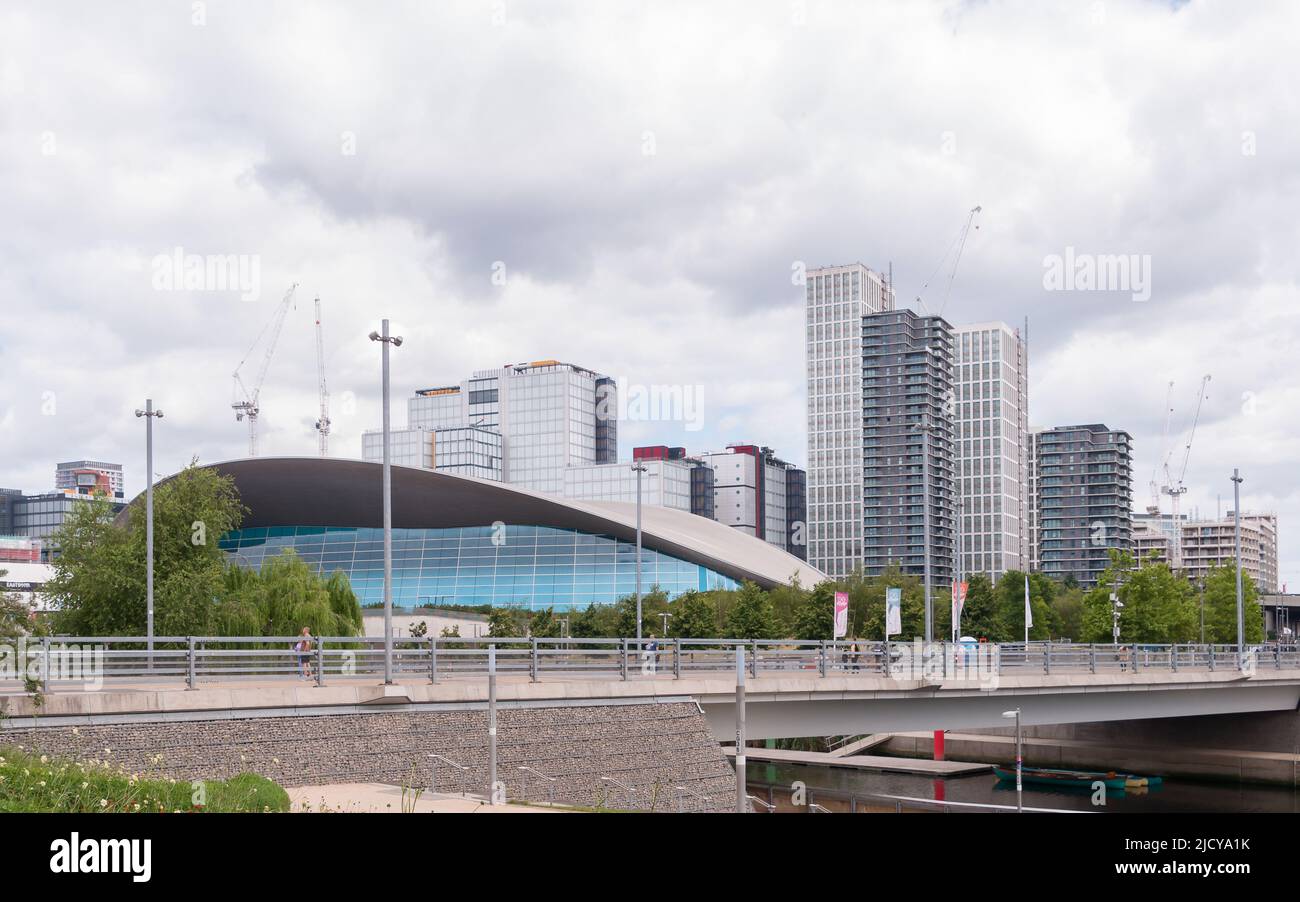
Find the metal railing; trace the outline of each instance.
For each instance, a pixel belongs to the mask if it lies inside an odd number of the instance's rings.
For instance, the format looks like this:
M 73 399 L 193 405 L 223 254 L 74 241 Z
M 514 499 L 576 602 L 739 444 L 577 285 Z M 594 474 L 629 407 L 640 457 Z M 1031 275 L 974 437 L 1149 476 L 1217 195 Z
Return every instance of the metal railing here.
M 527 774 L 531 773 L 542 781 L 547 787 L 547 801 L 551 806 L 555 804 L 554 792 L 557 781 L 555 777 L 549 776 L 529 766 L 520 766 L 516 769 L 521 773 L 519 798 L 524 801 L 528 801 L 527 788 Z
M 979 811 L 993 813 L 1017 813 L 1017 805 L 957 801 L 844 789 L 827 789 L 807 787 L 800 803 L 792 802 L 784 809 L 784 813 L 897 813 L 924 811 L 948 813 L 954 811 Z M 760 792 L 761 796 L 748 795 L 749 800 L 759 802 L 767 813 L 778 813 L 777 799 L 790 793 L 790 785 L 749 783 L 749 790 Z M 1079 809 L 1024 807 L 1022 811 L 1038 813 L 1086 814 L 1093 812 Z M 817 798 L 843 806 L 839 812 L 816 802 Z
M 441 762 L 459 771 L 460 775 L 460 795 L 465 796 L 467 792 L 468 767 L 438 754 L 429 753 L 426 757 L 432 760 L 431 768 L 430 793 L 437 793 L 437 762 Z
M 495 647 L 497 674 L 539 681 L 550 678 L 665 679 L 734 672 L 738 650 L 742 648 L 750 676 L 802 676 L 822 678 L 864 676 L 933 681 L 983 680 L 992 676 L 1044 674 L 1126 674 L 1300 669 L 1300 644 L 1249 646 L 1240 658 L 1235 645 L 1081 644 L 1046 642 L 992 644 L 899 642 L 700 639 L 639 640 L 618 638 L 394 638 L 393 677 L 436 681 L 486 675 L 490 648 Z M 194 689 L 202 682 L 295 678 L 323 686 L 335 679 L 366 678 L 384 673 L 383 637 L 313 637 L 309 652 L 295 650 L 300 637 L 156 637 L 151 652 L 142 636 L 120 637 L 53 637 L 19 641 L 16 674 L 39 674 L 44 690 L 64 684 L 122 680 L 183 683 Z M 18 678 L 0 671 L 0 683 L 22 684 Z

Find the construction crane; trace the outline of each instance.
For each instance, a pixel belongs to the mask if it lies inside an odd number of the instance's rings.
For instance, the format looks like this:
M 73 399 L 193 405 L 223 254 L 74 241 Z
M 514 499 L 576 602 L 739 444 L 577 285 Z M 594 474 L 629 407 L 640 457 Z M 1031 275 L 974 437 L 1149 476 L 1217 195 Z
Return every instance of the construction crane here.
M 1176 570 L 1182 569 L 1182 530 L 1180 520 L 1180 497 L 1188 491 L 1184 482 L 1195 433 L 1206 392 L 1211 376 L 1207 374 L 1202 379 L 1184 450 L 1184 456 L 1177 480 L 1173 479 L 1168 464 L 1173 452 L 1172 448 L 1164 465 L 1165 483 L 1161 491 L 1171 497 L 1172 536 L 1171 569 Z
M 982 207 L 977 205 L 968 212 L 967 219 L 929 278 L 923 283 L 916 299 L 919 310 L 925 311 L 925 304 L 921 296 L 944 267 L 945 262 L 952 256 L 952 262 L 947 274 L 947 279 L 943 299 L 937 314 L 941 317 L 948 302 L 951 290 L 962 254 L 976 215 L 982 211 Z M 975 230 L 979 229 L 979 225 L 974 225 Z
M 323 335 L 321 321 L 321 303 L 319 297 L 315 297 L 315 328 L 317 367 L 320 410 L 315 426 L 318 433 L 319 443 L 319 453 L 323 457 L 328 455 L 328 437 L 330 430 L 329 405 L 329 398 L 326 381 L 324 359 Z
M 1171 402 L 1174 384 L 1172 380 L 1168 384 L 1165 406 L 1166 415 L 1160 450 L 1153 467 L 1151 478 L 1149 484 L 1151 495 L 1151 503 L 1146 510 L 1149 515 L 1158 518 L 1161 511 L 1161 491 L 1157 481 L 1158 472 L 1163 460 L 1167 465 L 1169 442 L 1169 431 L 1171 423 L 1173 410 Z
M 236 421 L 247 420 L 249 435 L 249 457 L 257 455 L 257 421 L 260 411 L 260 390 L 267 374 L 288 310 L 292 304 L 297 283 L 293 283 L 287 291 L 272 317 L 256 338 L 233 373 L 233 395 L 235 399 L 230 406 L 236 411 Z M 263 359 L 251 392 L 246 387 L 239 373 L 249 358 L 268 333 L 269 334 Z

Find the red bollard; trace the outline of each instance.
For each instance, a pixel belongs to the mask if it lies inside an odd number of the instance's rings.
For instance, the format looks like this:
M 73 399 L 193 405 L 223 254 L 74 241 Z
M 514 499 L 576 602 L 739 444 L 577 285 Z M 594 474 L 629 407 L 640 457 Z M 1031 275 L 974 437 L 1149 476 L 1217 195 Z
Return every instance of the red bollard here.
M 945 753 L 945 734 L 943 730 L 935 730 L 933 737 L 933 760 L 938 761 L 943 761 Z

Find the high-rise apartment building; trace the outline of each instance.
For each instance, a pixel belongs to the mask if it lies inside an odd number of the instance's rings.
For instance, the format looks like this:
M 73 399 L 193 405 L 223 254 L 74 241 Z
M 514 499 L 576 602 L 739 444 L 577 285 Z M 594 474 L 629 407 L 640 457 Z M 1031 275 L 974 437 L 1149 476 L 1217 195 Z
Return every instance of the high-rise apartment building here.
M 711 466 L 714 476 L 714 516 L 718 521 L 783 549 L 802 560 L 806 560 L 806 475 L 804 471 L 777 457 L 770 448 L 749 444 L 736 444 L 721 452 L 707 452 L 700 457 Z
M 1126 431 L 1112 430 L 1101 424 L 1056 427 L 1035 433 L 1034 499 L 1035 503 L 1034 529 L 1037 546 L 1037 569 L 1059 581 L 1071 576 L 1082 586 L 1091 588 L 1108 565 L 1110 549 L 1133 550 L 1132 507 L 1132 438 Z
M 1176 540 L 1180 542 L 1181 572 L 1195 583 L 1202 583 L 1211 569 L 1222 566 L 1233 566 L 1235 561 L 1235 526 L 1233 513 L 1229 512 L 1225 517 L 1214 519 L 1180 517 L 1176 530 L 1170 514 L 1134 514 L 1134 551 L 1140 566 L 1152 558 L 1167 562 L 1174 557 L 1172 543 Z M 1251 577 L 1261 593 L 1276 593 L 1278 589 L 1278 526 L 1276 514 L 1243 512 L 1241 518 L 1242 571 Z
M 862 563 L 866 575 L 878 574 L 895 562 L 907 573 L 924 575 L 928 544 L 931 585 L 946 586 L 954 576 L 955 482 L 955 448 L 954 421 L 948 406 L 953 396 L 953 333 L 948 323 L 939 316 L 923 316 L 906 309 L 868 315 L 861 319 L 862 349 L 861 441 L 863 546 Z
M 895 309 L 895 293 L 888 279 L 860 263 L 807 270 L 805 290 L 807 409 L 807 460 L 808 560 L 811 565 L 833 577 L 845 576 L 863 564 L 864 548 L 863 502 L 863 428 L 862 339 L 863 317 Z
M 956 442 L 963 574 L 986 573 L 995 581 L 1006 571 L 1029 568 L 1030 467 L 1028 413 L 1027 348 L 1020 332 L 1001 322 L 957 326 L 954 331 L 954 386 L 953 413 L 957 422 Z
M 121 464 L 83 460 L 56 464 L 55 489 L 59 491 L 70 491 L 87 495 L 101 493 L 110 500 L 124 500 L 124 483 L 123 468 Z
M 478 371 L 462 384 L 421 390 L 408 400 L 408 428 L 390 432 L 391 449 L 402 432 L 403 460 L 416 461 L 409 465 L 446 469 L 483 478 L 493 478 L 538 491 L 563 495 L 566 467 L 614 462 L 617 456 L 617 390 L 613 380 L 584 368 L 550 359 Z M 363 435 L 363 459 L 382 459 L 382 434 L 372 431 Z

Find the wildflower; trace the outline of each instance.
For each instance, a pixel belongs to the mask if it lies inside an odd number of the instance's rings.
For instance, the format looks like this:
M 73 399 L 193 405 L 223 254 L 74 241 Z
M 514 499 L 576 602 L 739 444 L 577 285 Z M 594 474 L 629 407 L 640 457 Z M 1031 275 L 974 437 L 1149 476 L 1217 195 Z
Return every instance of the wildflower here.
M 101 809 L 107 807 L 109 802 L 105 799 L 101 799 L 99 804 L 100 804 Z

